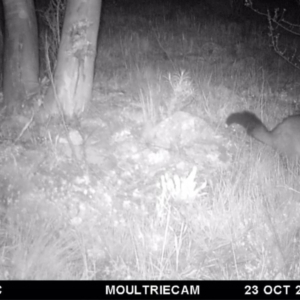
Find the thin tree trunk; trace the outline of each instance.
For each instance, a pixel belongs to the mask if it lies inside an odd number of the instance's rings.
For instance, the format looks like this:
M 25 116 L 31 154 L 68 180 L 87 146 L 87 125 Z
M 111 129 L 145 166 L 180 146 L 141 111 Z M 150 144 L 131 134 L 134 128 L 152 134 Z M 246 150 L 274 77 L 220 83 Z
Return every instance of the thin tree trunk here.
M 58 59 L 53 82 L 46 95 L 45 100 L 45 107 L 47 115 L 57 114 L 61 111 L 66 117 L 71 118 L 76 115 L 80 115 L 84 110 L 91 98 L 94 72 L 94 65 L 97 47 L 97 38 L 99 26 L 102 0 L 68 0 L 62 34 L 61 44 L 59 48 Z
M 37 92 L 39 84 L 38 80 L 39 70 L 38 45 L 37 24 L 34 9 L 34 5 L 32 0 L 3 0 L 5 19 L 4 60 L 4 73 L 3 84 L 4 104 L 7 108 L 9 113 L 19 109 L 24 101 L 28 100 L 31 96 Z

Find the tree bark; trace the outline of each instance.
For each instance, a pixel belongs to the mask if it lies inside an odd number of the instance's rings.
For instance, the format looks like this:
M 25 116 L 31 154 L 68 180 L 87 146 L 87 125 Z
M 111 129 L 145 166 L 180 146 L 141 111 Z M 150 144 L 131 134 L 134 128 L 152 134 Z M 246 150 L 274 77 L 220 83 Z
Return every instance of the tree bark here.
M 59 48 L 57 65 L 52 85 L 48 90 L 45 99 L 45 108 L 47 116 L 62 113 L 68 118 L 80 115 L 84 110 L 91 98 L 94 72 L 94 65 L 97 47 L 97 39 L 99 26 L 102 0 L 68 0 L 62 33 L 61 43 Z
M 37 24 L 34 9 L 34 5 L 32 0 L 3 0 L 5 19 L 4 58 L 4 71 L 3 86 L 4 104 L 7 108 L 8 113 L 12 113 L 20 108 L 23 102 L 29 99 L 34 94 L 38 92 L 39 83 L 38 80 L 39 70 L 38 47 L 38 43 Z

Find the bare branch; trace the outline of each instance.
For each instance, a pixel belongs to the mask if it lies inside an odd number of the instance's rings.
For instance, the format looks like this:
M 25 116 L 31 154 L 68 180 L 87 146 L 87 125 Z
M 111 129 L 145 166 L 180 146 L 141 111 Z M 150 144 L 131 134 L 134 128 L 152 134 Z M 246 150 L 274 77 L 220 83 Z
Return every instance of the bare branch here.
M 300 24 L 294 24 L 290 22 L 285 20 L 286 9 L 281 10 L 281 12 L 279 8 L 274 9 L 274 11 L 271 15 L 269 8 L 266 13 L 259 10 L 253 7 L 253 3 L 252 0 L 245 0 L 245 5 L 258 14 L 266 17 L 268 21 L 269 36 L 271 40 L 271 45 L 275 52 L 286 61 L 290 64 L 296 68 L 300 70 L 300 58 L 298 55 L 297 48 L 292 49 L 290 46 L 281 47 L 279 41 L 280 37 L 280 33 L 276 33 L 276 29 L 280 28 L 294 35 L 300 36 Z M 300 5 L 300 0 L 298 0 L 298 4 Z M 276 28 L 273 26 L 276 25 Z
M 286 31 L 287 31 L 293 34 L 300 35 L 300 24 L 295 24 L 288 21 L 284 18 L 287 9 L 283 9 L 281 12 L 279 8 L 274 9 L 274 14 L 271 18 L 273 22 Z M 270 14 L 269 10 L 265 13 L 253 7 L 253 3 L 252 0 L 245 0 L 245 5 L 258 14 L 266 17 L 269 18 Z

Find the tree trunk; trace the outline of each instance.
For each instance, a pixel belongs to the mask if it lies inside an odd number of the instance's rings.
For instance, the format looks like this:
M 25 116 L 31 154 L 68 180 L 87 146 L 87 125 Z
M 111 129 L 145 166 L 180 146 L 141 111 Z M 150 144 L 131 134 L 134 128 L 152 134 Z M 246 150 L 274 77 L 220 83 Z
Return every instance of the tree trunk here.
M 27 100 L 38 91 L 39 82 L 38 81 L 39 70 L 38 47 L 38 43 L 37 24 L 34 9 L 34 5 L 32 0 L 3 0 L 5 19 L 4 60 L 4 73 L 3 84 L 4 104 L 7 108 L 9 114 L 20 108 L 23 102 Z
M 68 119 L 80 115 L 84 110 L 91 97 L 94 73 L 94 65 L 97 47 L 97 38 L 99 26 L 102 0 L 68 0 L 62 33 L 61 43 L 59 48 L 57 65 L 52 85 L 47 92 L 45 99 L 45 110 L 46 115 L 54 115 L 62 112 Z

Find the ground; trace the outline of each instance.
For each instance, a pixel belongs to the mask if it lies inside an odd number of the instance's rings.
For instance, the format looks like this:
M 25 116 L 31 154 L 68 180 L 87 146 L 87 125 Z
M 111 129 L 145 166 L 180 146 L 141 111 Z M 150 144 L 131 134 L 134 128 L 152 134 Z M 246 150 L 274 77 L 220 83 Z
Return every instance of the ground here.
M 232 112 L 246 109 L 255 112 L 270 129 L 284 117 L 295 112 L 295 97 L 298 93 L 297 71 L 274 53 L 270 47 L 265 22 L 252 23 L 220 14 L 209 14 L 211 7 L 204 5 L 189 10 L 177 9 L 158 5 L 139 11 L 139 7 L 106 7 L 103 12 L 92 100 L 81 119 L 74 124 L 56 121 L 41 125 L 32 120 L 30 112 L 8 118 L 1 115 L 0 160 L 0 249 L 0 279 L 299 279 L 299 200 L 298 166 L 290 164 L 271 149 L 247 137 L 240 127 L 237 132 L 225 127 L 226 117 Z

